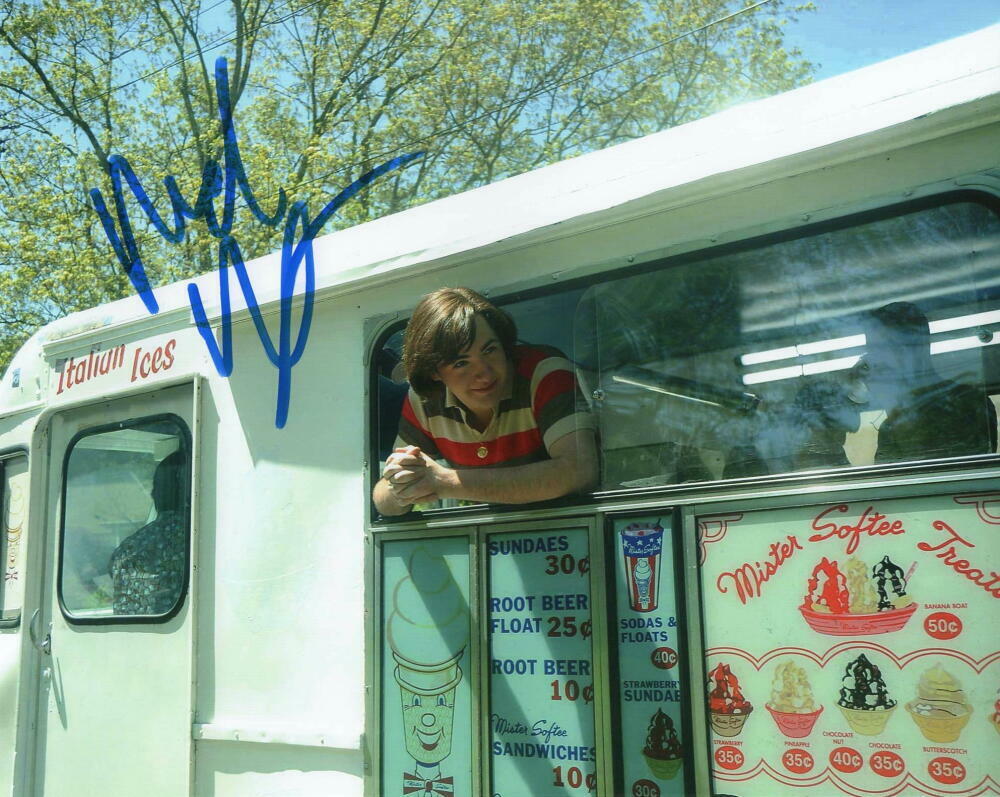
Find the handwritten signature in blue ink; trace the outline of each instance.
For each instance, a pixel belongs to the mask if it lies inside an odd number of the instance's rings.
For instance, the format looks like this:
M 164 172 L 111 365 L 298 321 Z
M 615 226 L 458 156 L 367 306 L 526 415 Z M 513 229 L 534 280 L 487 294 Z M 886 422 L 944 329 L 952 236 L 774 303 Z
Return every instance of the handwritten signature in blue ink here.
M 173 228 L 160 215 L 128 161 L 120 154 L 109 157 L 108 170 L 112 186 L 114 219 L 100 188 L 91 189 L 90 196 L 105 233 L 120 264 L 151 315 L 160 309 L 145 271 L 126 203 L 123 181 L 156 231 L 171 244 L 184 241 L 187 220 L 204 219 L 209 233 L 218 240 L 218 266 L 221 312 L 221 348 L 215 339 L 198 286 L 193 282 L 188 285 L 189 301 L 195 323 L 220 376 L 229 377 L 234 368 L 228 268 L 232 265 L 265 354 L 278 371 L 275 425 L 282 429 L 287 422 L 291 395 L 291 371 L 303 356 L 311 325 L 316 272 L 311 243 L 329 219 L 351 198 L 382 176 L 422 156 L 422 151 L 398 156 L 367 172 L 330 200 L 314 218 L 310 218 L 305 201 L 288 202 L 285 190 L 280 188 L 274 213 L 266 215 L 250 186 L 238 144 L 229 92 L 228 68 L 225 58 L 218 58 L 215 69 L 216 93 L 224 144 L 222 165 L 214 158 L 205 163 L 197 196 L 193 206 L 184 199 L 173 175 L 163 179 L 171 205 Z M 265 326 L 239 245 L 232 233 L 237 190 L 256 219 L 265 226 L 276 227 L 284 218 L 284 231 L 280 265 L 280 308 L 277 347 Z M 304 263 L 301 319 L 293 344 L 291 329 L 294 287 Z M 216 212 L 214 199 L 223 195 L 221 222 Z M 300 238 L 296 241 L 296 230 L 301 224 Z

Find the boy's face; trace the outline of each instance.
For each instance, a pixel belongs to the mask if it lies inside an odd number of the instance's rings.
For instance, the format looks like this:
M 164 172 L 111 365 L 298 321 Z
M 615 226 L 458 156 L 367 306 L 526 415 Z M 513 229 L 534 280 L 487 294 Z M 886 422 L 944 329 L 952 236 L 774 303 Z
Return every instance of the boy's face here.
M 452 393 L 461 402 L 479 418 L 489 420 L 508 388 L 511 366 L 500 342 L 490 325 L 478 314 L 475 319 L 475 334 L 471 345 L 452 362 L 438 366 L 436 379 L 443 383 Z

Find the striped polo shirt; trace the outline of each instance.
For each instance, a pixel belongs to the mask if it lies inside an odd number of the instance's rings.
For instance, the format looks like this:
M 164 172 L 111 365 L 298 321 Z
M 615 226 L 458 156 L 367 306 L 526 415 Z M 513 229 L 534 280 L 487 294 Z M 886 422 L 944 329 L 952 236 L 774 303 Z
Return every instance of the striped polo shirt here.
M 498 409 L 488 427 L 481 433 L 467 423 L 466 409 L 447 388 L 424 400 L 411 388 L 403 406 L 395 448 L 413 444 L 435 460 L 446 460 L 452 467 L 513 466 L 549 459 L 549 448 L 560 438 L 579 429 L 595 429 L 594 420 L 587 411 L 570 362 L 562 353 L 552 347 L 521 345 L 514 348 L 510 394 L 501 399 Z

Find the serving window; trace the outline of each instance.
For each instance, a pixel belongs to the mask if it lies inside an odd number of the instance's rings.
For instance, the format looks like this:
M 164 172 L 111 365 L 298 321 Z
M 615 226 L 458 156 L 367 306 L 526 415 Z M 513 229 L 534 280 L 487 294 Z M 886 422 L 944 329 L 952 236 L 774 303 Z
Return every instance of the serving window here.
M 596 421 L 601 458 L 600 490 L 661 486 L 985 454 L 997 452 L 997 408 L 1000 398 L 1000 222 L 996 205 L 981 195 L 964 194 L 846 219 L 797 232 L 667 260 L 500 304 L 514 317 L 522 340 L 556 346 L 573 362 L 581 393 Z M 373 448 L 381 462 L 388 453 L 406 384 L 400 366 L 403 331 L 398 329 L 379 343 Z
M 190 539 L 190 447 L 187 427 L 176 416 L 166 416 L 82 432 L 71 444 L 66 454 L 58 596 L 65 616 L 75 622 L 163 621 L 174 615 L 182 602 L 188 586 Z

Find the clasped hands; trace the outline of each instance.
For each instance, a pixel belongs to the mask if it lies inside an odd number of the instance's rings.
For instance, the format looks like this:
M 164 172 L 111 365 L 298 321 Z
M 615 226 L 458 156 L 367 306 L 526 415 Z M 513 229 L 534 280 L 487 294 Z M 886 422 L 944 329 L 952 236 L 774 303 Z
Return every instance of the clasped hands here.
M 407 446 L 394 450 L 387 459 L 383 477 L 396 501 L 402 506 L 423 503 L 435 502 L 444 497 L 448 497 L 448 491 L 455 485 L 454 471 L 437 463 L 415 446 Z

